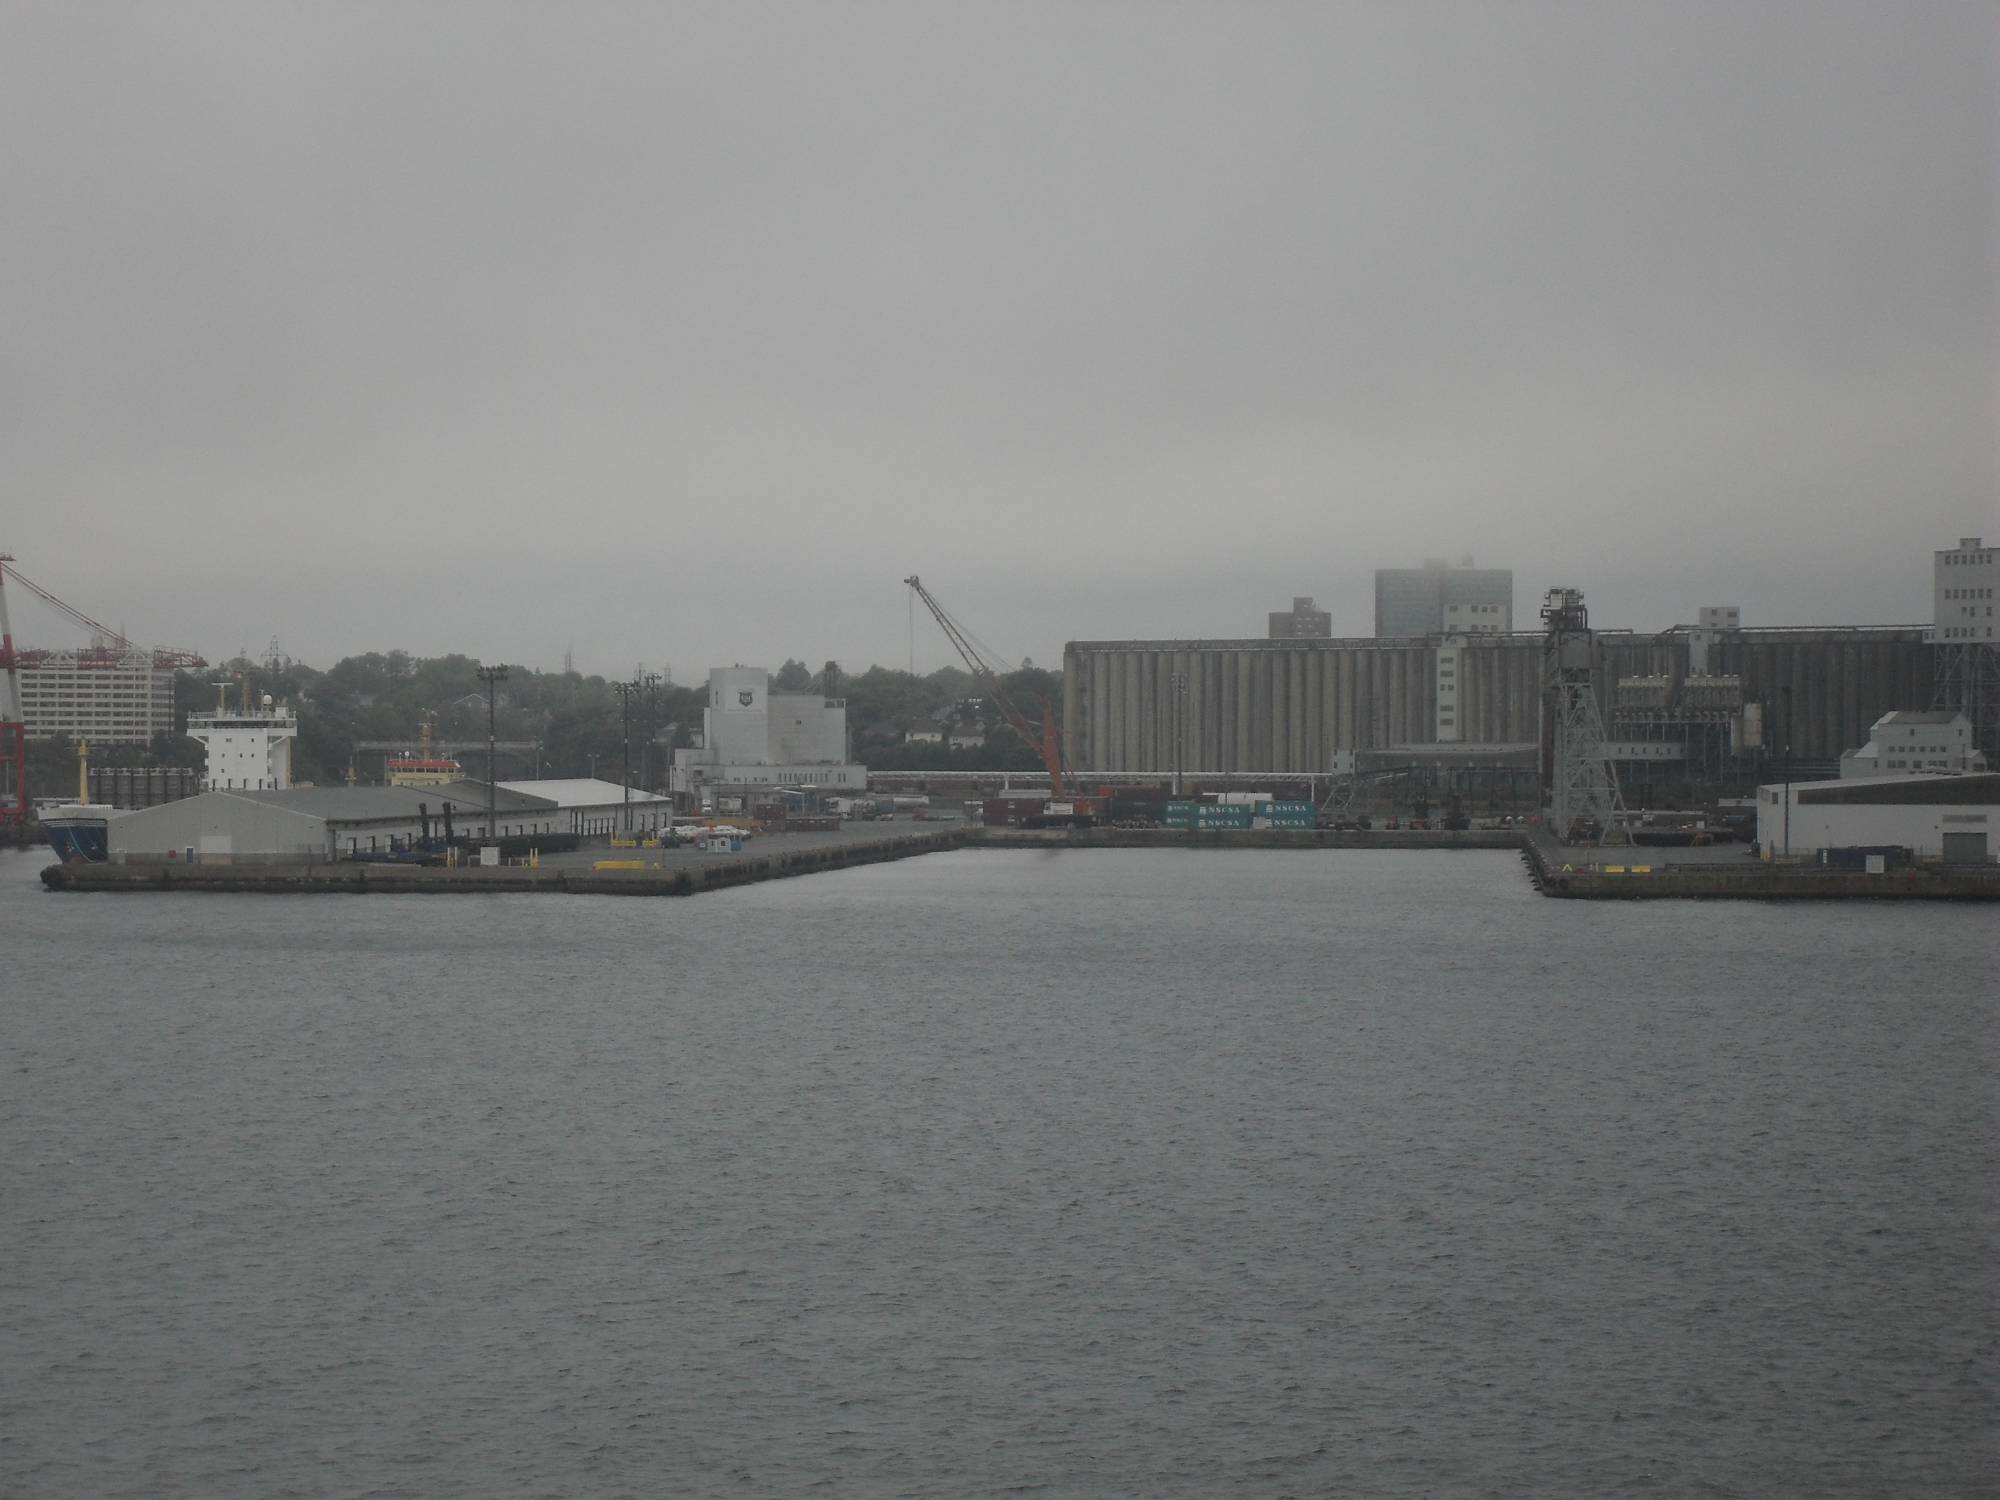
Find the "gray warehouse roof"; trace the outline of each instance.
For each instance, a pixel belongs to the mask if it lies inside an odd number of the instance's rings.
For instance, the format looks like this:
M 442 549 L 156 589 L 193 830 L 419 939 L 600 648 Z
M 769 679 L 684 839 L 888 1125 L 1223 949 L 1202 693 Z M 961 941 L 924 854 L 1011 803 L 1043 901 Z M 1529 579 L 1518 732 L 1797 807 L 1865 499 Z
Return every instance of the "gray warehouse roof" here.
M 604 807 L 625 802 L 626 790 L 622 784 L 591 778 L 510 781 L 497 783 L 505 791 L 528 793 L 560 809 Z M 629 793 L 632 804 L 651 803 L 669 800 L 634 787 Z
M 1796 788 L 1799 805 L 1824 804 L 1861 805 L 1941 805 L 2000 806 L 2000 772 L 1962 775 L 1926 775 L 1914 777 L 1867 777 L 1817 783 Z
M 486 806 L 485 785 L 460 781 L 444 787 L 366 786 L 299 787 L 277 790 L 218 790 L 214 795 L 244 799 L 335 822 L 419 818 L 420 805 L 428 805 L 432 816 L 440 815 L 448 801 L 456 813 L 483 813 Z M 497 800 L 498 809 L 510 812 L 553 809 L 552 801 L 502 791 Z

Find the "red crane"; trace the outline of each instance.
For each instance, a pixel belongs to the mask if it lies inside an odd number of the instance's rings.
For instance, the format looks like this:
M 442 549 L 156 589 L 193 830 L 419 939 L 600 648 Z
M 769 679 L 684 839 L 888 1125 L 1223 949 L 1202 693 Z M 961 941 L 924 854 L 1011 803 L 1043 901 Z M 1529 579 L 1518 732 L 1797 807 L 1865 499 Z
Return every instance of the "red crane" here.
M 123 632 L 104 625 L 15 570 L 11 570 L 11 577 L 68 619 L 90 631 L 97 643 L 84 653 L 84 665 L 114 665 L 120 658 L 135 648 Z M 197 653 L 176 648 L 153 648 L 153 668 L 161 670 L 205 667 L 208 663 Z M 45 652 L 21 652 L 21 660 L 40 660 Z
M 1038 734 L 1006 695 L 1000 684 L 998 673 L 955 620 L 921 583 L 916 575 L 903 580 L 931 613 L 973 673 L 998 704 L 1004 716 L 1023 743 L 1037 748 L 1050 776 L 1052 795 L 1059 800 L 1067 796 L 1059 738 L 1055 724 L 1052 706 L 1044 699 L 1042 706 L 1042 726 Z

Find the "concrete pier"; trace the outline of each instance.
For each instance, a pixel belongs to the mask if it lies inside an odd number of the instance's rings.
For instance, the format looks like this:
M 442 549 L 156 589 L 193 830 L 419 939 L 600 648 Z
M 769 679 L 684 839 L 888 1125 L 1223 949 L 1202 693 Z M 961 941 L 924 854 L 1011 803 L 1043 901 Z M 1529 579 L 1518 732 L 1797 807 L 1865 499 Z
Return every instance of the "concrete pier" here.
M 955 827 L 906 834 L 810 840 L 788 848 L 782 838 L 753 842 L 742 854 L 716 855 L 639 851 L 639 869 L 595 870 L 592 863 L 628 852 L 594 847 L 578 857 L 549 858 L 538 869 L 521 866 L 439 868 L 363 863 L 200 865 L 154 864 L 56 864 L 41 871 L 44 884 L 52 891 L 122 893 L 195 892 L 281 894 L 476 894 L 531 893 L 587 895 L 677 896 L 915 856 L 963 845 L 967 830 Z

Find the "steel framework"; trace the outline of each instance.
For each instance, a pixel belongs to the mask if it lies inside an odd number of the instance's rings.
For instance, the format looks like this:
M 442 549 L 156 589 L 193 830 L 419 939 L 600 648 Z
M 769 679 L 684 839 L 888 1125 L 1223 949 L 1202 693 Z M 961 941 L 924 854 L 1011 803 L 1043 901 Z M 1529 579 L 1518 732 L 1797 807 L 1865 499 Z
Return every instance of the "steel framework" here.
M 1989 767 L 2000 767 L 2000 646 L 1985 642 L 1937 641 L 1934 646 L 1935 681 L 1933 709 L 1962 712 L 1971 723 L 1973 747 L 1985 753 Z
M 1553 835 L 1563 842 L 1603 842 L 1622 837 L 1624 805 L 1614 769 L 1605 752 L 1605 732 L 1594 684 L 1596 645 L 1581 590 L 1549 589 L 1540 615 L 1545 627 L 1543 682 L 1550 737 L 1548 768 L 1548 822 Z

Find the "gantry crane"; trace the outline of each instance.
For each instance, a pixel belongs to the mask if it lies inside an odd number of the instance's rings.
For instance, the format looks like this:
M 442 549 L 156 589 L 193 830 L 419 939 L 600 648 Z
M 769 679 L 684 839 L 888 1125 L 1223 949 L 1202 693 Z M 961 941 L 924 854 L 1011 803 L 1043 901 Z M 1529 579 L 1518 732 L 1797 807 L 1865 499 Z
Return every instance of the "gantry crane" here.
M 68 619 L 92 633 L 94 644 L 87 654 L 107 663 L 134 650 L 134 645 L 123 632 L 104 625 L 25 576 L 16 569 L 9 569 L 13 581 L 23 586 Z M 198 668 L 207 666 L 207 661 L 197 653 L 177 648 L 159 647 L 151 649 L 155 669 Z M 43 652 L 22 652 L 23 659 L 39 659 Z
M 931 613 L 987 693 L 998 703 L 1004 717 L 1024 744 L 1036 747 L 1050 776 L 1052 796 L 1058 800 L 1067 796 L 1059 737 L 1055 725 L 1052 706 L 1044 699 L 1041 729 L 1038 734 L 1001 688 L 998 672 L 974 644 L 964 630 L 922 584 L 915 574 L 903 580 Z
M 29 803 L 26 780 L 26 733 L 19 667 L 39 663 L 47 657 L 47 650 L 15 648 L 6 609 L 5 584 L 10 581 L 23 587 L 67 618 L 91 633 L 93 643 L 79 655 L 83 666 L 113 668 L 135 647 L 122 631 L 114 630 L 76 608 L 17 571 L 11 554 L 0 553 L 0 828 L 17 827 L 26 821 Z M 154 648 L 150 654 L 154 670 L 206 667 L 207 663 L 198 653 L 174 648 Z

